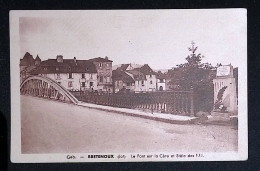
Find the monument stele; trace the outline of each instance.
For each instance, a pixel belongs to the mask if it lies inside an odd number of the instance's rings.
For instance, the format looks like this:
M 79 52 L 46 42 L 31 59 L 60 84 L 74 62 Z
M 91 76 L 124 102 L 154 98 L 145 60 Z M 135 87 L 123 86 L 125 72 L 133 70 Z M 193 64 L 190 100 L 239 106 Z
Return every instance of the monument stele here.
M 218 67 L 217 70 L 216 77 L 217 78 L 213 79 L 214 89 L 214 103 L 216 103 L 218 99 L 218 95 L 221 89 L 222 89 L 223 94 L 221 104 L 226 107 L 226 112 L 230 114 L 228 115 L 237 115 L 238 107 L 237 101 L 236 84 L 235 79 L 233 73 L 233 67 L 230 63 L 230 65 L 223 65 Z

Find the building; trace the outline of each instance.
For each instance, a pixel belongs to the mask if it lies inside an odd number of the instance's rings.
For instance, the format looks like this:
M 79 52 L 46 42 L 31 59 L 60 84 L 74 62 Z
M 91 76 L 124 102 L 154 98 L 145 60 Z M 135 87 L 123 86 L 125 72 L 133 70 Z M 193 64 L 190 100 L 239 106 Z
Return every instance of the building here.
M 39 58 L 38 53 L 34 61 L 35 66 L 36 66 L 40 65 L 41 61 L 40 56 Z
M 41 61 L 40 57 L 37 55 L 38 56 L 34 59 L 32 55 L 29 53 L 27 51 L 22 59 L 20 59 L 20 82 L 24 81 L 25 79 L 29 77 L 32 71 L 39 65 L 40 65 Z
M 112 74 L 116 74 L 120 71 L 121 75 L 120 73 L 121 77 L 119 76 L 117 76 L 115 81 L 117 82 L 121 81 L 121 84 L 124 85 L 129 85 L 128 88 L 129 89 L 134 91 L 135 92 L 139 92 L 156 91 L 156 81 L 157 83 L 156 77 L 156 73 L 150 68 L 148 64 L 143 65 L 141 66 L 135 65 L 133 68 L 133 65 L 129 64 L 123 64 L 115 70 L 113 71 L 119 71 Z M 129 82 L 123 81 L 129 76 L 131 77 L 133 81 Z M 118 87 L 115 87 L 115 92 L 117 92 L 117 91 L 120 86 L 118 84 Z M 117 86 L 116 84 L 113 85 Z M 121 73 L 126 73 L 124 74 Z M 134 80 L 134 84 L 133 82 Z
M 166 81 L 167 75 L 163 73 L 160 71 L 156 74 L 157 83 L 156 86 L 157 91 L 165 91 L 166 89 Z
M 121 70 L 113 70 L 112 72 L 113 88 L 114 86 L 113 92 L 134 92 L 135 88 L 135 81 L 130 75 L 125 72 Z
M 95 65 L 97 73 L 97 89 L 100 91 L 111 92 L 113 91 L 112 74 L 112 62 L 114 61 L 109 60 L 108 57 L 103 58 L 99 57 L 88 60 L 88 61 L 93 63 Z
M 48 77 L 56 81 L 67 89 L 71 91 L 91 91 L 98 90 L 97 81 L 97 70 L 95 65 L 89 60 L 77 60 L 75 56 L 74 59 L 63 59 L 63 55 L 58 55 L 56 59 L 49 59 L 41 62 L 39 66 L 31 73 L 34 75 L 40 75 Z

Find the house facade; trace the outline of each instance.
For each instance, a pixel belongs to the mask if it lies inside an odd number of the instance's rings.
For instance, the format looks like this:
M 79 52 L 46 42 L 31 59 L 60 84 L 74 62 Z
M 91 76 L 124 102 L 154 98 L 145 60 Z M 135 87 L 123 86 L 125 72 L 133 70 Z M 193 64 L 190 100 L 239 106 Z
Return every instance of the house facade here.
M 166 89 L 166 76 L 167 78 L 166 74 L 162 73 L 163 72 L 158 72 L 156 76 L 157 82 L 156 87 L 158 92 L 159 91 L 165 91 Z
M 123 71 L 119 70 L 115 70 L 112 72 L 113 88 L 114 86 L 113 92 L 117 93 L 120 92 L 124 92 L 122 93 L 129 92 L 134 92 L 135 90 L 135 82 L 133 78 L 128 74 Z
M 113 90 L 112 73 L 112 62 L 114 61 L 109 60 L 108 57 L 103 58 L 99 57 L 98 58 L 94 58 L 87 61 L 94 63 L 93 64 L 95 65 L 97 73 L 97 89 L 100 91 L 108 92 L 112 92 Z
M 49 59 L 41 62 L 41 64 L 31 73 L 34 75 L 40 75 L 48 77 L 56 81 L 67 89 L 71 91 L 93 91 L 98 90 L 97 83 L 97 71 L 95 65 L 91 62 L 87 60 L 77 60 L 74 56 L 74 59 L 63 59 L 63 55 L 58 55 L 56 59 Z
M 120 81 L 121 85 L 128 85 L 128 89 L 135 92 L 139 92 L 156 91 L 156 81 L 157 83 L 156 77 L 156 73 L 150 68 L 148 64 L 142 65 L 141 66 L 135 65 L 134 67 L 130 64 L 122 64 L 120 68 L 119 66 L 116 70 L 114 70 L 113 74 L 114 74 L 118 73 L 114 71 L 117 71 L 125 74 L 121 74 L 121 78 L 120 76 L 115 80 L 115 92 L 120 91 L 118 90 L 120 87 L 118 83 L 118 87 L 116 83 Z M 126 82 L 124 79 L 128 77 L 133 79 L 131 79 L 132 81 L 130 82 Z

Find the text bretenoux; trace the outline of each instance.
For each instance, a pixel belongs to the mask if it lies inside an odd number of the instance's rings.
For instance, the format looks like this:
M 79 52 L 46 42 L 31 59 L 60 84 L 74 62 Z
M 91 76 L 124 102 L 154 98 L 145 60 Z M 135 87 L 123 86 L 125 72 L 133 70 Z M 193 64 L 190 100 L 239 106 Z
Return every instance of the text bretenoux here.
M 114 158 L 114 155 L 88 155 L 88 158 Z

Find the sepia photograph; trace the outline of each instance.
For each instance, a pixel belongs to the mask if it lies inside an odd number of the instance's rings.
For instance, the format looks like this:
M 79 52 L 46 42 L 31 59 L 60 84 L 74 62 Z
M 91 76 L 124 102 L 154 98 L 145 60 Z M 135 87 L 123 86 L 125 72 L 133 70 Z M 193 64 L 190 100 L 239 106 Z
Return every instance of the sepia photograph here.
M 248 153 L 247 112 L 247 13 L 246 9 L 231 9 L 127 10 L 39 11 L 10 11 L 10 22 L 11 114 L 11 161 L 17 163 L 66 162 L 120 162 L 143 161 L 214 161 L 247 160 Z

